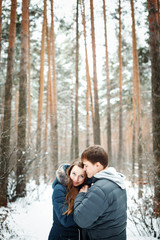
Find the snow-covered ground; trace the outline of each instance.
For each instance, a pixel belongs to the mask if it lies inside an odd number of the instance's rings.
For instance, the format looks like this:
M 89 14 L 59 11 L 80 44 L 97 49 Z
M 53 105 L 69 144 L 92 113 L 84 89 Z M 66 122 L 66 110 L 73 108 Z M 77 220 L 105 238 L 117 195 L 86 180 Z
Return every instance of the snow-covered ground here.
M 0 240 L 47 240 L 48 236 L 52 223 L 52 204 L 51 200 L 52 190 L 51 184 L 46 185 L 42 183 L 37 193 L 33 184 L 30 185 L 28 185 L 28 193 L 26 198 L 17 200 L 16 202 L 9 204 L 8 208 L 0 208 Z M 133 222 L 129 215 L 127 226 L 127 240 L 153 240 L 158 239 L 152 237 L 147 234 L 140 232 Z M 7 218 L 4 216 L 7 215 Z

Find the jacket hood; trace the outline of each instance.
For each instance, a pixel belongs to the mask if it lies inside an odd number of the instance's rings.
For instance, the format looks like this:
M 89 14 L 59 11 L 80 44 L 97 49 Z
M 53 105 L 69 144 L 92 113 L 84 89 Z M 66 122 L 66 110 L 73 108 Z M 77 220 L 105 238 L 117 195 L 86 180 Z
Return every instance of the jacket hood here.
M 67 168 L 71 165 L 67 164 L 64 164 L 60 165 L 56 172 L 56 178 L 54 182 L 53 183 L 53 189 L 55 185 L 59 183 L 66 187 L 68 183 L 68 178 L 66 170 L 67 170 Z
M 122 174 L 116 171 L 116 169 L 112 167 L 110 167 L 108 168 L 103 170 L 99 172 L 94 175 L 95 178 L 100 179 L 105 178 L 112 181 L 117 184 L 120 188 L 124 189 L 126 188 L 125 185 L 125 176 Z

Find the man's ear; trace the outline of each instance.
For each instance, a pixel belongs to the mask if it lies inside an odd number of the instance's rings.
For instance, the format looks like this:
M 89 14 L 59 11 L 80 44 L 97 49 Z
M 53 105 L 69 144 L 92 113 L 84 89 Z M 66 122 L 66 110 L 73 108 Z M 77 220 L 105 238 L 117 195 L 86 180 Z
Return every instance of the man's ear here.
M 100 162 L 96 162 L 96 166 L 99 171 L 103 170 L 104 168 Z
M 99 169 L 101 165 L 100 162 L 96 162 L 96 167 Z

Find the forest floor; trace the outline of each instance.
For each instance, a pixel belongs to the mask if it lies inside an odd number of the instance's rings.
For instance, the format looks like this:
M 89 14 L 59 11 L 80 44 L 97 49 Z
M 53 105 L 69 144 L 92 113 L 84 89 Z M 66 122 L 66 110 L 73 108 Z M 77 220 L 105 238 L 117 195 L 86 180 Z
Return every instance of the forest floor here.
M 42 183 L 37 190 L 32 182 L 28 186 L 28 193 L 26 197 L 22 199 L 19 199 L 15 202 L 9 204 L 7 208 L 0 208 L 0 240 L 47 240 L 48 236 L 52 223 L 52 204 L 51 200 L 52 192 L 52 188 L 51 184 L 46 185 Z M 153 240 L 158 239 L 151 236 L 147 229 L 143 225 L 143 221 L 135 222 L 133 218 L 128 211 L 127 234 L 127 240 Z M 128 197 L 128 203 L 129 209 L 132 202 L 130 199 L 130 195 Z M 130 194 L 130 190 L 128 190 L 129 194 Z

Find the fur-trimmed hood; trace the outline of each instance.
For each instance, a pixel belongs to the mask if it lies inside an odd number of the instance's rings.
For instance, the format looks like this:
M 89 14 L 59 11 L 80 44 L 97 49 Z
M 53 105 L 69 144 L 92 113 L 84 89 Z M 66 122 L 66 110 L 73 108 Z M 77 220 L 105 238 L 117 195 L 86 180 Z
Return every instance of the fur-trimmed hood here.
M 54 182 L 53 183 L 53 187 L 54 189 L 55 185 L 59 183 L 66 187 L 67 187 L 68 182 L 68 178 L 66 170 L 67 170 L 67 168 L 71 165 L 67 164 L 63 164 L 61 165 L 60 165 L 56 172 L 56 178 Z

